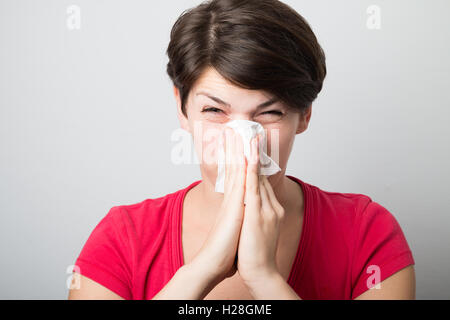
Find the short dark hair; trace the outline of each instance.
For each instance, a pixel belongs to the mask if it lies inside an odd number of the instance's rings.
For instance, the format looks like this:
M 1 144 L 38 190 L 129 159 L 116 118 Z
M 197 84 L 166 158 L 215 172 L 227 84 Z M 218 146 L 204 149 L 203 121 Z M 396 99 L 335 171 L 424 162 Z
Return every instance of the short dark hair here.
M 326 74 L 325 55 L 307 21 L 291 7 L 278 0 L 208 0 L 193 8 L 184 11 L 174 24 L 170 36 L 170 42 L 166 52 L 169 58 L 167 72 L 174 85 L 179 89 L 182 103 L 182 112 L 187 117 L 185 106 L 191 88 L 206 68 L 212 67 L 228 81 L 241 88 L 252 90 L 263 90 L 276 97 L 289 108 L 303 112 L 314 101 L 321 90 Z

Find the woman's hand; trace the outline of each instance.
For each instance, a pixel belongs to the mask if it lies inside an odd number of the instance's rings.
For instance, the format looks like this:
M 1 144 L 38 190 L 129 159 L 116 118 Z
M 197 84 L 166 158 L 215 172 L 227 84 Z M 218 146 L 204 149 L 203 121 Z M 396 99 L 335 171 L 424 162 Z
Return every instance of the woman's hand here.
M 237 268 L 242 279 L 247 284 L 269 277 L 279 274 L 276 262 L 276 254 L 278 241 L 280 230 L 280 223 L 284 215 L 284 210 L 276 198 L 273 190 L 266 176 L 259 177 L 258 173 L 260 160 L 259 155 L 259 140 L 256 136 L 251 142 L 251 160 L 248 162 L 246 175 L 244 220 L 241 231 L 238 249 L 238 259 Z
M 245 174 L 245 160 L 243 144 L 241 137 L 230 128 L 225 128 L 224 133 L 220 138 L 220 144 L 224 145 L 225 161 L 225 173 L 224 198 L 215 222 L 198 254 L 194 258 L 190 265 L 199 270 L 213 282 L 217 284 L 224 279 L 235 274 L 237 269 L 236 262 L 238 242 L 244 214 Z

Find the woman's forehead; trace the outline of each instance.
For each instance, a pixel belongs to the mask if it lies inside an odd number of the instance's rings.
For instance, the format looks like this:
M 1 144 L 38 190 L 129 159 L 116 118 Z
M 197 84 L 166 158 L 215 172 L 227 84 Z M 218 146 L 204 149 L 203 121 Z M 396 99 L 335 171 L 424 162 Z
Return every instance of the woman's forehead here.
M 192 92 L 192 96 L 194 100 L 202 99 L 208 99 L 215 102 L 232 108 L 234 104 L 241 103 L 249 103 L 252 105 L 258 105 L 274 99 L 274 97 L 263 90 L 251 90 L 242 88 L 235 85 L 230 82 L 213 69 L 210 68 L 204 72 L 193 87 Z

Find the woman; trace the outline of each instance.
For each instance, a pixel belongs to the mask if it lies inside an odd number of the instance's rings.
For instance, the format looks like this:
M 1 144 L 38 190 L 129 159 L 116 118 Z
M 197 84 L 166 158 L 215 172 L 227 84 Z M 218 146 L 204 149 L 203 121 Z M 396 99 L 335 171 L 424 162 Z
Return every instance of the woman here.
M 365 195 L 324 191 L 295 177 L 285 175 L 288 160 L 296 135 L 306 131 L 310 120 L 312 104 L 321 90 L 326 73 L 325 56 L 307 22 L 290 7 L 277 0 L 216 0 L 205 2 L 182 14 L 173 27 L 167 52 L 169 57 L 167 71 L 174 84 L 174 90 L 181 127 L 193 135 L 197 153 L 203 161 L 210 147 L 216 151 L 221 145 L 226 155 L 225 186 L 224 193 L 214 192 L 217 173 L 217 157 L 200 163 L 202 178 L 183 189 L 156 199 L 148 199 L 136 204 L 113 207 L 92 232 L 77 260 L 74 280 L 80 286 L 70 290 L 69 299 L 415 299 L 414 259 L 403 233 L 392 213 Z M 243 140 L 231 129 L 226 129 L 226 123 L 237 119 L 253 121 L 262 125 L 267 134 L 268 154 L 273 157 L 271 146 L 278 146 L 278 161 L 281 171 L 268 177 L 258 175 L 260 151 L 258 137 L 252 140 L 250 158 L 243 155 Z M 199 134 L 195 128 L 200 124 L 202 129 Z

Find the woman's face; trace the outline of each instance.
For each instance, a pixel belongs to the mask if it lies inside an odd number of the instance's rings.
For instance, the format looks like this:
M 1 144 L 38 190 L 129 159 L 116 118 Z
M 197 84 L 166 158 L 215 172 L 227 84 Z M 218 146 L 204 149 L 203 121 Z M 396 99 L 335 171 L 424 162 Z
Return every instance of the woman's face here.
M 311 113 L 311 106 L 305 115 L 291 110 L 263 91 L 257 90 L 248 90 L 237 87 L 230 83 L 213 69 L 209 67 L 192 88 L 186 103 L 187 118 L 181 113 L 181 101 L 177 89 L 174 90 L 178 106 L 178 115 L 182 128 L 188 131 L 192 134 L 197 155 L 200 162 L 202 176 L 203 180 L 207 179 L 214 186 L 217 175 L 217 161 L 218 139 L 227 122 L 238 119 L 255 121 L 260 123 L 265 130 L 267 139 L 267 154 L 276 161 L 282 170 L 268 179 L 273 183 L 284 176 L 288 160 L 293 144 L 296 135 L 306 130 L 308 125 Z

